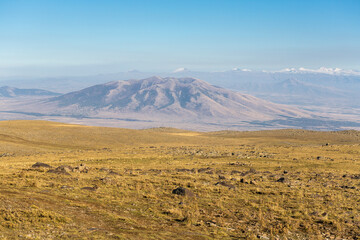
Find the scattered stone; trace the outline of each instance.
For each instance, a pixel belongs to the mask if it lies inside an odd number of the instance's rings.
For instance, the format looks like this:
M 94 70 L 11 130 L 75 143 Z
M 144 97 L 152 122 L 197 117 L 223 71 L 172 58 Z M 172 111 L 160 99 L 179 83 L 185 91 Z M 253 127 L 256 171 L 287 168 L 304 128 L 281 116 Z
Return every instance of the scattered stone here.
M 360 179 L 360 174 L 355 174 L 351 176 L 351 179 Z
M 176 169 L 177 172 L 183 172 L 194 173 L 197 171 L 194 169 L 187 169 L 183 168 L 185 169 Z
M 247 172 L 252 173 L 256 173 L 257 171 L 253 168 L 249 168 L 251 169 Z
M 102 178 L 98 178 L 100 181 L 104 183 L 108 183 L 112 182 L 112 179 L 109 177 L 106 177 Z
M 59 174 L 70 175 L 70 172 L 74 171 L 72 170 L 74 169 L 70 166 L 66 165 L 64 165 L 57 167 L 58 168 L 48 170 L 47 173 L 54 173 Z
M 85 187 L 81 188 L 82 190 L 95 191 L 99 188 L 97 187 L 99 186 L 95 185 L 92 187 Z
M 345 186 L 340 186 L 340 188 L 347 189 L 356 189 L 356 187 L 354 186 L 349 186 L 343 185 Z
M 201 168 L 196 171 L 199 173 L 203 173 L 203 172 L 207 173 L 208 172 L 212 172 L 212 174 L 214 169 L 209 167 L 206 168 Z
M 175 219 L 175 221 L 180 222 L 184 222 L 188 220 L 188 219 L 189 218 L 185 217 L 180 219 Z
M 241 173 L 241 176 L 245 176 L 249 174 L 254 174 L 258 172 L 253 168 L 250 168 L 248 171 L 244 172 Z
M 99 230 L 99 228 L 94 227 L 87 229 L 90 231 L 94 231 Z
M 230 189 L 234 189 L 237 188 L 233 185 L 227 182 L 223 181 L 219 182 L 218 182 L 215 184 L 216 186 L 219 185 L 227 187 Z
M 90 169 L 83 164 L 80 164 L 80 165 L 74 168 L 73 167 L 73 172 L 86 173 L 88 173 L 89 170 Z
M 195 195 L 192 191 L 186 188 L 182 187 L 179 187 L 177 188 L 172 191 L 172 194 L 180 195 L 183 196 L 194 197 Z
M 265 195 L 266 193 L 261 191 L 257 191 L 254 193 L 261 195 Z
M 59 188 L 63 189 L 75 189 L 73 187 L 65 185 L 64 185 Z
M 31 166 L 33 167 L 31 168 L 41 168 L 39 167 L 48 168 L 53 168 L 53 167 L 47 164 L 41 162 L 37 162 Z
M 99 171 L 108 172 L 111 170 L 107 168 L 102 168 L 100 169 L 99 170 Z
M 217 225 L 215 223 L 211 222 L 206 222 L 206 224 L 210 227 L 217 227 Z
M 121 176 L 121 174 L 112 170 L 110 170 L 108 174 L 108 175 L 112 175 Z
M 231 163 L 228 164 L 234 166 L 234 165 L 241 166 L 246 166 L 247 164 L 246 163 L 238 162 L 233 162 Z
M 309 214 L 311 216 L 318 216 L 319 214 L 319 212 L 315 211 Z
M 4 157 L 11 156 L 11 154 L 7 153 L 2 153 L 1 155 L 0 153 L 0 157 Z
M 280 178 L 275 182 L 282 182 L 282 183 L 286 180 L 284 179 L 286 178 L 282 177 Z

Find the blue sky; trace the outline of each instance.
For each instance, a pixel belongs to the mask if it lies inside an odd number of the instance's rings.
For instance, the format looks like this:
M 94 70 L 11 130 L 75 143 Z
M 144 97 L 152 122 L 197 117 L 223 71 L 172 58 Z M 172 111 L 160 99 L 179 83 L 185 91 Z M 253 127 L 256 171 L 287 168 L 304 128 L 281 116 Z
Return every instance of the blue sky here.
M 316 68 L 323 66 L 351 69 L 360 69 L 360 1 L 356 0 L 299 1 L 249 0 L 106 0 L 0 0 L 0 75 L 34 75 L 38 74 L 53 75 L 88 74 L 125 71 L 135 69 L 146 71 L 170 71 L 181 66 L 195 70 L 214 71 L 230 69 L 234 67 L 269 70 L 290 67 L 299 67 Z

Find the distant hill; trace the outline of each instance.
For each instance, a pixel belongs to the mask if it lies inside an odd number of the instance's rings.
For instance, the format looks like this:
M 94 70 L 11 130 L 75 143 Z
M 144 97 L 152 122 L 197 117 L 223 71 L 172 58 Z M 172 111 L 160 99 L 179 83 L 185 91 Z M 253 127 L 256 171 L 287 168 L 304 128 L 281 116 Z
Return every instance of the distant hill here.
M 332 68 L 309 69 L 301 68 L 297 69 L 293 68 L 285 69 L 278 71 L 269 71 L 253 70 L 238 68 L 226 71 L 208 72 L 194 71 L 181 67 L 171 72 L 149 72 L 133 71 L 85 76 L 72 76 L 40 79 L 36 78 L 23 79 L 25 78 L 0 79 L 0 85 L 9 85 L 21 88 L 30 88 L 34 87 L 57 92 L 67 92 L 76 91 L 92 85 L 103 84 L 112 81 L 131 79 L 144 79 L 155 75 L 165 77 L 185 78 L 189 77 L 201 79 L 211 84 L 248 94 L 274 102 L 284 104 L 295 104 L 299 107 L 307 109 L 313 106 L 321 106 L 333 109 L 335 106 L 337 112 L 347 114 L 347 109 L 360 108 L 360 102 L 358 96 L 360 89 L 360 72 L 352 70 L 344 70 L 337 68 Z M 297 97 L 292 97 L 293 93 L 287 92 L 285 86 L 277 86 L 284 85 L 288 82 L 294 87 L 287 89 L 295 93 Z M 295 89 L 297 84 L 301 84 L 300 89 Z
M 30 101 L 26 98 L 11 98 L 3 99 L 0 108 L 0 113 L 2 120 L 13 119 L 24 119 L 49 120 L 100 126 L 108 126 L 140 129 L 158 127 L 172 127 L 199 131 L 222 130 L 254 130 L 265 129 L 298 128 L 324 130 L 360 129 L 360 122 L 358 121 L 356 109 L 352 109 L 345 115 L 339 115 L 335 112 L 331 115 L 319 113 L 313 109 L 305 110 L 285 105 L 275 103 L 249 95 L 215 86 L 196 78 L 184 77 L 151 77 L 140 80 L 116 81 L 96 85 L 77 91 L 57 96 L 52 96 Z M 331 87 L 322 87 L 297 80 L 289 79 L 261 89 L 266 92 L 264 98 L 270 96 L 275 99 L 288 96 L 288 100 L 292 100 L 295 104 L 300 101 L 307 91 L 310 95 L 323 96 L 324 101 L 329 101 L 328 95 L 342 95 L 344 90 L 338 90 Z M 276 90 L 285 94 L 276 96 Z M 337 98 L 332 98 L 334 102 Z
M 330 87 L 322 86 L 311 83 L 306 82 L 291 78 L 279 82 L 273 83 L 272 82 L 268 83 L 248 85 L 247 89 L 250 93 L 267 100 L 279 103 L 284 103 L 297 105 L 302 106 L 313 105 L 342 106 L 346 105 L 351 106 L 352 97 L 355 94 L 349 91 L 338 89 L 334 87 Z
M 322 97 L 326 96 L 327 97 L 331 95 L 331 96 L 344 97 L 346 94 L 346 92 L 329 87 L 320 86 L 313 84 L 304 82 L 294 79 L 288 79 L 275 84 L 274 84 L 270 91 L 275 91 L 279 94 L 290 95 L 299 95 L 303 96 L 305 95 L 308 97 L 312 97 L 310 96 L 317 97 L 322 96 Z
M 0 87 L 0 97 L 12 98 L 16 97 L 25 96 L 56 96 L 61 94 L 45 90 L 37 89 L 21 89 L 12 87 L 4 86 L 2 87 Z
M 52 98 L 46 101 L 46 105 L 58 111 L 62 110 L 76 114 L 78 112 L 87 112 L 88 116 L 97 113 L 105 112 L 123 116 L 127 114 L 134 114 L 151 119 L 164 117 L 175 120 L 184 119 L 207 119 L 211 118 L 236 119 L 240 121 L 249 120 L 267 120 L 288 117 L 311 117 L 307 112 L 283 105 L 276 104 L 245 94 L 243 94 L 211 85 L 203 81 L 193 78 L 153 77 L 141 80 L 118 81 L 97 85 L 78 91 Z

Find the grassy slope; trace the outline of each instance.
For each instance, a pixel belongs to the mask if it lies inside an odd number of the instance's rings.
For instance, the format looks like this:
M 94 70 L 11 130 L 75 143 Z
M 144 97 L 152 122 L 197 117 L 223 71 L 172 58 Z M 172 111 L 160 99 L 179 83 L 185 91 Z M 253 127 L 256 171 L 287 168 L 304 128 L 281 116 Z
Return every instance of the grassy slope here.
M 224 132 L 201 133 L 164 128 L 159 129 L 137 130 L 90 127 L 42 121 L 0 121 L 0 237 L 5 238 L 51 239 L 55 238 L 90 239 L 197 239 L 265 238 L 318 239 L 341 237 L 351 240 L 360 235 L 359 201 L 360 175 L 360 133 L 355 131 L 339 132 L 317 132 L 297 130 L 288 130 L 249 132 Z M 70 175 L 47 173 L 47 169 L 34 169 L 30 166 L 36 162 L 43 162 L 53 166 L 85 164 L 89 169 L 88 173 L 71 172 Z M 197 197 L 184 197 L 171 194 L 172 190 L 180 185 L 186 187 L 195 193 Z M 235 187 L 235 190 L 215 183 L 225 181 Z M 100 187 L 95 192 L 80 188 L 94 186 Z M 284 182 L 276 181 L 284 176 Z M 110 170 L 119 174 L 111 174 Z

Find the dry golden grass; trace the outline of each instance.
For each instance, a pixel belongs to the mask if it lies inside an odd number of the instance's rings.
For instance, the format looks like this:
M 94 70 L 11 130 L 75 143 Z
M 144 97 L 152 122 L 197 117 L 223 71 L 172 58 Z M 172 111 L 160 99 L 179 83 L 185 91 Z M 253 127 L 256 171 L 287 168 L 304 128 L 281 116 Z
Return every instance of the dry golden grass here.
M 358 239 L 360 235 L 360 133 L 355 131 L 333 132 L 318 132 L 298 130 L 288 130 L 249 132 L 223 132 L 200 133 L 168 128 L 137 130 L 90 127 L 41 121 L 0 121 L 0 238 L 7 239 L 307 239 Z M 35 162 L 42 162 L 55 167 L 66 165 L 78 168 L 68 173 L 48 173 L 48 168 L 31 168 Z M 190 189 L 196 196 L 183 196 L 172 194 L 172 190 L 180 186 Z

